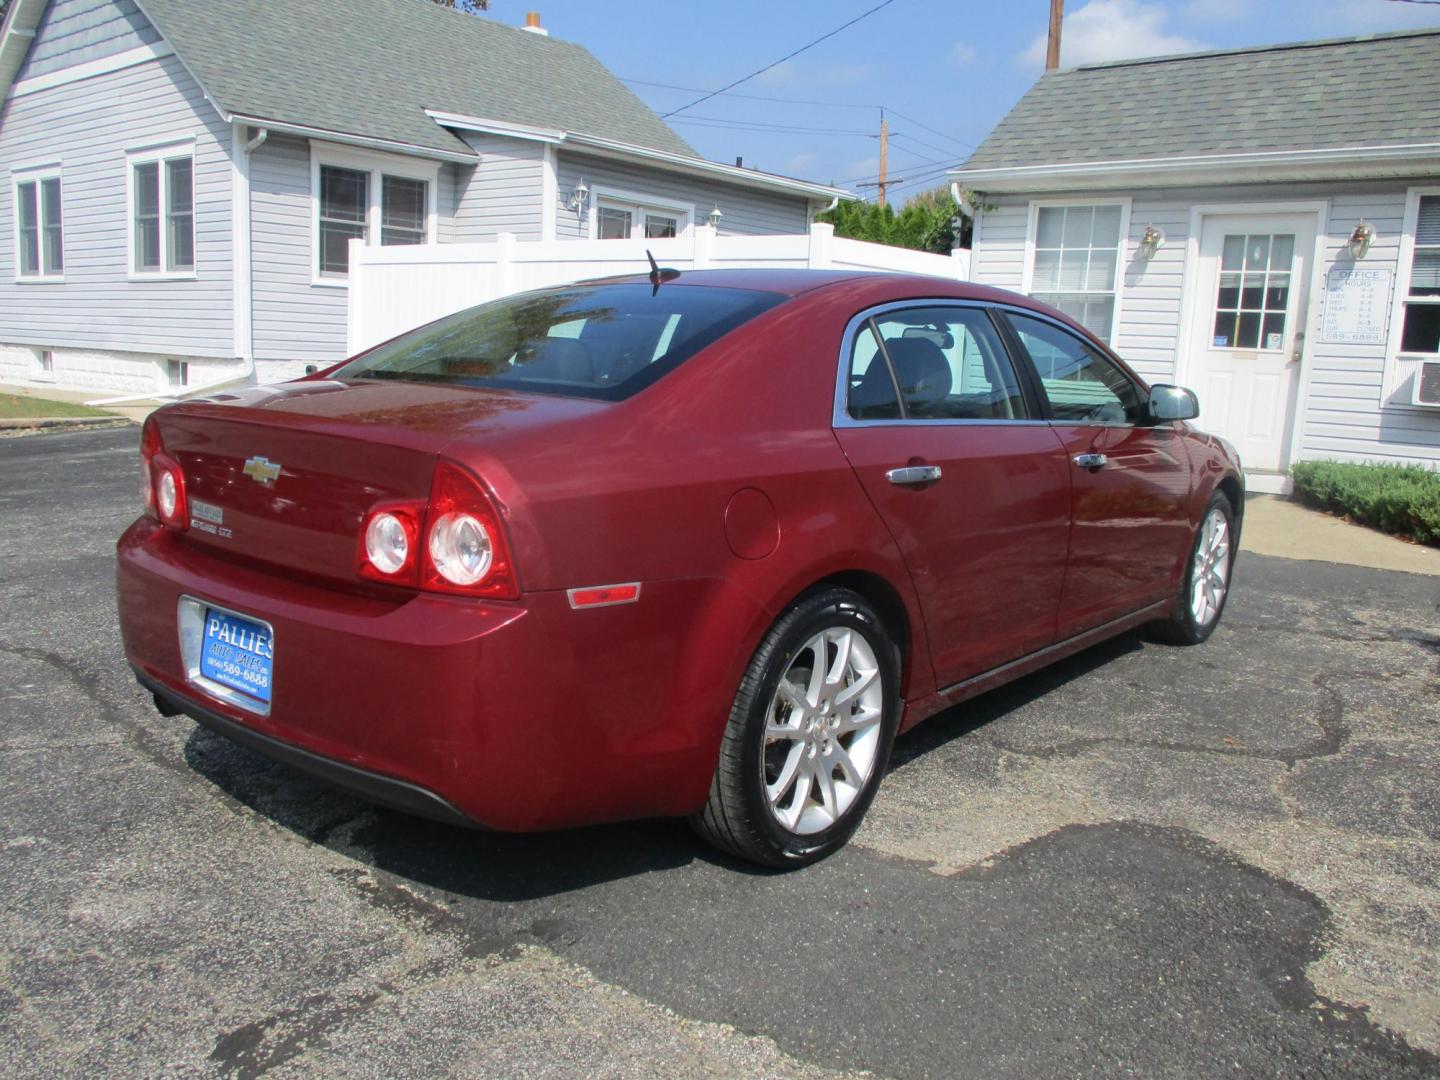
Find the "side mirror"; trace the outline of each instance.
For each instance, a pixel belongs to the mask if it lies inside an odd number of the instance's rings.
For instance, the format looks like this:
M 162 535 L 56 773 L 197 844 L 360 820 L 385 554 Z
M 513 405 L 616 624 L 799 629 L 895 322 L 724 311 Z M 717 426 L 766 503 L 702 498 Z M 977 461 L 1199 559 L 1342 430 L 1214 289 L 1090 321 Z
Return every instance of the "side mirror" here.
M 1159 422 L 1194 419 L 1199 415 L 1199 406 L 1197 398 L 1193 391 L 1183 387 L 1166 384 L 1155 384 L 1150 390 L 1148 405 L 1149 414 L 1152 420 Z

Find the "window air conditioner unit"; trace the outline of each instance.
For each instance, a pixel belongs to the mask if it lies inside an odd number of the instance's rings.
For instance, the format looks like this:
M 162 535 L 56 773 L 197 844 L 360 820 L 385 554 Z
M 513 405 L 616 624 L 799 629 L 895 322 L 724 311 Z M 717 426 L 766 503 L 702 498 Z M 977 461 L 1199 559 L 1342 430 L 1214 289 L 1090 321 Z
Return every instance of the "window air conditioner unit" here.
M 1413 381 L 1413 404 L 1421 406 L 1440 407 L 1440 360 L 1426 360 L 1420 362 Z

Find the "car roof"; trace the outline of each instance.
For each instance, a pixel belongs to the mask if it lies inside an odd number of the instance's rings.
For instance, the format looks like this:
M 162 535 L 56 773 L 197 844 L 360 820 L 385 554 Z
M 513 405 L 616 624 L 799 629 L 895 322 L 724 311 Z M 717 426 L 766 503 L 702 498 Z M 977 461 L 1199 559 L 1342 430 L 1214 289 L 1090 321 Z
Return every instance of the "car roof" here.
M 852 285 L 867 293 L 893 293 L 896 299 L 911 297 L 940 297 L 1018 303 L 1024 306 L 1035 306 L 1028 298 L 1006 291 L 947 278 L 924 275 L 867 271 L 788 268 L 731 268 L 714 270 L 685 270 L 661 287 L 706 286 L 768 292 L 789 296 L 796 296 L 824 288 Z M 588 285 L 609 284 L 651 284 L 648 271 L 583 282 Z

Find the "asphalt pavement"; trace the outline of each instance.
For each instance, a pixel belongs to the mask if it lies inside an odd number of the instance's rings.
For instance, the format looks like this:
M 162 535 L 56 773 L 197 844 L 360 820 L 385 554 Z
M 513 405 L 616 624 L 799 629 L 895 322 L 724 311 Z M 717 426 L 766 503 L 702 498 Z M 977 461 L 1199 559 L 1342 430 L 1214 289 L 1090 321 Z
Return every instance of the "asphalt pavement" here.
M 138 428 L 0 439 L 0 1075 L 658 1076 L 1412 1076 L 1440 1074 L 1440 578 L 1243 553 L 1225 622 L 1206 646 L 1185 650 L 1127 635 L 932 720 L 897 744 L 894 765 L 857 840 L 838 856 L 797 874 L 764 874 L 711 853 L 678 822 L 646 822 L 530 837 L 473 834 L 374 809 L 154 709 L 131 679 L 119 647 L 113 599 L 113 541 L 138 511 Z

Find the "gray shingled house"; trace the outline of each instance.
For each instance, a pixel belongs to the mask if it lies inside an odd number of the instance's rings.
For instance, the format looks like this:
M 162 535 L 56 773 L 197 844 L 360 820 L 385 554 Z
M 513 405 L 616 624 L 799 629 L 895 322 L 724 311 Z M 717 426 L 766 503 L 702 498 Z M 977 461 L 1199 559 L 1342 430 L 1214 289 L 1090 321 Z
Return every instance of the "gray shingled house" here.
M 12 0 L 0 37 L 0 327 L 0 382 L 45 381 L 139 394 L 244 373 L 252 362 L 261 380 L 285 377 L 344 356 L 349 240 L 385 245 L 489 240 L 504 232 L 525 240 L 684 235 L 719 209 L 722 233 L 798 233 L 842 191 L 705 160 L 579 45 L 412 0 Z
M 1254 487 L 1279 491 L 1290 462 L 1310 458 L 1440 462 L 1440 94 L 1439 29 L 1085 66 L 1046 73 L 951 178 L 980 196 L 973 243 L 973 279 L 1033 294 L 1059 306 L 1102 335 L 1147 378 L 1191 385 L 1200 394 L 1203 425 L 1238 444 Z

